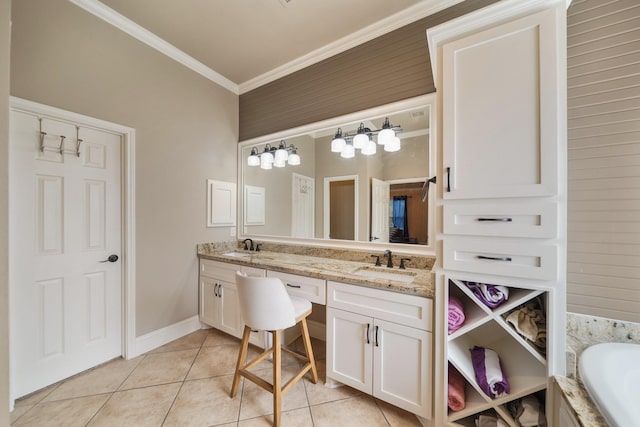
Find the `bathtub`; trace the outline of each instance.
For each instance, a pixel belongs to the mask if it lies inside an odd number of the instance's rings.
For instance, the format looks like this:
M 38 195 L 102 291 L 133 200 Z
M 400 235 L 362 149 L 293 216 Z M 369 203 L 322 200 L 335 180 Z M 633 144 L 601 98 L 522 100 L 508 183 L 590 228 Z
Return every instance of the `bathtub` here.
M 579 365 L 579 372 L 586 389 L 594 402 L 607 422 L 613 427 L 619 427 L 640 426 L 640 344 L 614 343 L 604 343 L 592 346 L 586 349 L 580 358 Z

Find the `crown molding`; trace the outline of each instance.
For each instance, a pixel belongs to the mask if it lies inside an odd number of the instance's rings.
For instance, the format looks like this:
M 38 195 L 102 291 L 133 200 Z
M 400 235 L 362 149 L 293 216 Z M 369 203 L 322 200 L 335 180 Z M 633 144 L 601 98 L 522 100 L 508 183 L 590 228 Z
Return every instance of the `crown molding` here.
M 139 25 L 97 0 L 69 0 L 70 2 L 101 19 L 133 37 L 164 54 L 213 82 L 221 86 L 235 94 L 239 94 L 239 89 L 238 85 L 176 47 Z
M 426 30 L 431 65 L 434 82 L 437 88 L 439 84 L 438 74 L 438 47 L 444 43 L 463 37 L 467 34 L 486 28 L 536 12 L 561 5 L 568 8 L 572 0 L 503 0 L 475 11 Z
M 459 3 L 464 0 L 436 0 L 432 1 L 423 1 L 395 14 L 324 46 L 245 82 L 239 84 L 239 94 L 243 94 L 271 82 L 297 71 L 331 57 L 397 29 Z

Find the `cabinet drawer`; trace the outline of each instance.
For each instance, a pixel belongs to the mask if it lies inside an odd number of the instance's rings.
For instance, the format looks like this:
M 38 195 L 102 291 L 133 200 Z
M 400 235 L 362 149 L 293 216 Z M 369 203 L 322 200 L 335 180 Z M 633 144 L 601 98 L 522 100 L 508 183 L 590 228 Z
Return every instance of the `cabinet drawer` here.
M 253 276 L 264 277 L 265 271 L 262 269 L 235 264 L 227 263 L 204 259 L 200 260 L 200 273 L 202 276 L 211 277 L 232 283 L 235 283 L 235 277 L 236 271 L 241 271 Z
M 267 271 L 267 277 L 275 277 L 281 279 L 285 285 L 289 294 L 303 298 L 304 298 L 314 303 L 325 305 L 326 303 L 326 283 L 324 279 L 313 278 L 285 273 L 279 272 Z
M 556 236 L 557 228 L 557 204 L 550 202 L 524 202 L 520 203 L 510 202 L 495 202 L 490 203 L 445 203 L 443 209 L 443 230 L 445 234 L 450 234 L 484 236 L 536 238 L 552 238 Z
M 428 331 L 432 330 L 432 299 L 375 289 L 329 281 L 327 281 L 327 306 L 337 308 L 364 315 L 369 316 Z
M 557 246 L 525 242 L 511 242 L 497 238 L 490 241 L 483 239 L 448 238 L 443 241 L 443 269 L 452 270 L 544 280 L 555 280 L 557 273 L 557 264 L 558 250 Z

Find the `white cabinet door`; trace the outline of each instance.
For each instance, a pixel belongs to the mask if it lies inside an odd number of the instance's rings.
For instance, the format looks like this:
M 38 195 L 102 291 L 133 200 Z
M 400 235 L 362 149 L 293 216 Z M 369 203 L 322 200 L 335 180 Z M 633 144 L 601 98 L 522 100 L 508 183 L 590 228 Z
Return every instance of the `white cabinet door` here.
M 376 319 L 372 336 L 374 353 L 374 371 L 373 395 L 378 398 L 411 412 L 426 418 L 431 418 L 431 371 L 432 367 L 431 358 L 431 334 L 426 331 Z
M 372 394 L 372 341 L 373 319 L 370 317 L 328 307 L 327 312 L 327 377 L 369 394 Z
M 559 64 L 556 17 L 552 9 L 482 31 L 442 46 L 442 70 L 444 199 L 547 196 L 557 194 L 558 145 L 561 96 L 558 68 Z
M 219 316 L 217 328 L 222 331 L 237 337 L 241 337 L 243 331 L 244 325 L 241 314 L 238 299 L 237 290 L 235 284 L 219 281 L 217 290 L 218 302 L 218 316 Z
M 201 276 L 200 283 L 200 321 L 209 325 L 215 327 L 217 323 L 217 305 L 218 301 L 216 293 L 217 288 L 217 284 L 216 280 L 205 276 Z

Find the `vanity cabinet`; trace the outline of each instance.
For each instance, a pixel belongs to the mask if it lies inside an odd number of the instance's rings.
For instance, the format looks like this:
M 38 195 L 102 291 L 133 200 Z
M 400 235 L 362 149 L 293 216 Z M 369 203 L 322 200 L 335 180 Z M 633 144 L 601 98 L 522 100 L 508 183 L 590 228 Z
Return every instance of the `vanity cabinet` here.
M 430 299 L 329 281 L 327 287 L 327 377 L 367 393 L 406 410 L 426 418 L 432 418 L 432 348 L 431 325 L 432 308 Z
M 564 1 L 505 0 L 428 30 L 429 47 L 438 95 L 439 130 L 437 140 L 440 154 L 438 203 L 442 206 L 443 219 L 438 231 L 441 240 L 436 271 L 436 297 L 443 334 L 436 344 L 436 366 L 443 381 L 436 386 L 435 426 L 475 426 L 480 414 L 491 414 L 513 427 L 520 425 L 508 407 L 525 397 L 533 396 L 547 406 L 546 417 L 551 422 L 549 378 L 565 370 L 566 244 L 566 6 Z M 469 349 L 475 346 L 490 348 L 498 354 L 511 389 L 506 395 L 493 399 L 485 394 L 477 383 Z M 534 302 L 538 303 L 545 318 L 546 348 L 541 352 L 504 320 L 508 314 Z M 509 300 L 494 309 L 489 308 L 466 286 L 470 282 L 505 286 L 509 291 Z M 465 383 L 465 408 L 459 411 L 451 411 L 447 405 L 449 369 L 459 372 Z M 465 320 L 461 328 L 447 335 L 449 296 L 456 297 L 463 305 Z
M 549 319 L 546 309 L 549 299 L 549 293 L 543 290 L 506 286 L 501 282 L 494 283 L 507 287 L 509 294 L 508 299 L 501 305 L 492 309 L 482 302 L 469 288 L 466 280 L 454 279 L 450 276 L 448 280 L 448 296 L 457 298 L 463 305 L 466 318 L 462 327 L 447 336 L 447 362 L 463 376 L 465 384 L 466 406 L 461 411 L 448 411 L 448 421 L 457 425 L 473 425 L 477 415 L 489 410 L 509 424 L 515 426 L 519 425 L 513 414 L 508 407 L 524 397 L 532 395 L 544 404 L 548 379 L 546 346 L 537 347 L 517 331 L 513 325 L 506 320 L 509 314 L 520 310 L 526 305 L 530 307 L 539 307 L 544 319 Z M 509 393 L 494 399 L 485 394 L 477 382 L 469 348 L 480 346 L 494 350 L 500 358 L 502 370 L 510 386 Z M 546 320 L 540 327 L 545 329 L 539 342 L 546 342 Z
M 265 270 L 204 259 L 200 259 L 200 298 L 199 317 L 201 322 L 241 339 L 244 327 L 240 310 L 235 282 L 236 271 L 242 271 L 253 276 L 265 276 Z M 264 344 L 262 334 L 252 332 L 251 343 L 262 347 Z

